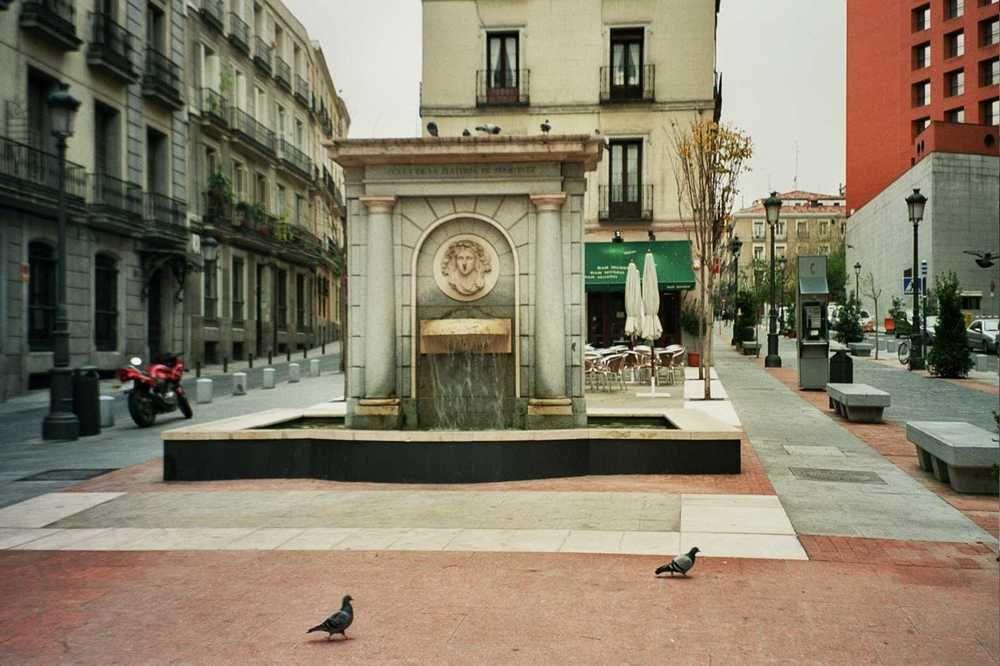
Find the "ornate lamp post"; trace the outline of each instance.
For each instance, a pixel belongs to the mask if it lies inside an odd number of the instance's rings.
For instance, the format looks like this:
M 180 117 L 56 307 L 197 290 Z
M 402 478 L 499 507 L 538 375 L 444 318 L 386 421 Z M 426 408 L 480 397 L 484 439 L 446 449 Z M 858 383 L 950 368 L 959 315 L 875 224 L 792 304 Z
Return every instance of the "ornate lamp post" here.
M 778 267 L 780 272 L 780 276 L 779 309 L 781 320 L 779 323 L 779 331 L 784 330 L 785 322 L 786 319 L 784 314 L 785 304 L 786 270 L 787 261 L 786 257 L 783 256 L 778 259 Z
M 735 346 L 736 342 L 736 328 L 738 317 L 738 293 L 739 257 L 743 243 L 739 237 L 734 234 L 729 246 L 730 251 L 733 257 L 733 265 L 734 269 L 733 282 L 733 291 L 734 295 L 733 302 L 733 312 L 734 316 L 733 333 L 731 345 Z
M 772 192 L 770 196 L 763 202 L 766 212 L 767 221 L 771 231 L 770 258 L 771 305 L 769 319 L 768 346 L 768 353 L 765 359 L 765 367 L 772 368 L 781 368 L 781 359 L 778 352 L 778 344 L 775 272 L 775 240 L 777 224 L 779 220 L 782 203 L 776 192 Z
M 860 307 L 860 296 L 859 283 L 862 266 L 858 261 L 854 266 L 856 280 L 855 297 L 858 302 Z
M 920 370 L 925 368 L 922 347 L 923 339 L 923 332 L 920 325 L 921 320 L 919 315 L 920 299 L 920 290 L 916 288 L 918 264 L 918 228 L 923 216 L 927 198 L 921 194 L 919 189 L 915 188 L 912 194 L 905 198 L 908 208 L 909 219 L 913 228 L 913 261 L 911 273 L 913 282 L 912 286 L 913 296 L 913 308 L 914 312 L 913 321 L 915 332 L 912 338 L 909 365 L 910 370 Z
M 69 349 L 69 326 L 66 302 L 66 175 L 66 159 L 67 141 L 73 134 L 73 124 L 80 102 L 70 94 L 68 84 L 59 84 L 47 99 L 53 134 L 57 141 L 58 157 L 58 213 L 56 291 L 56 310 L 53 331 L 53 367 L 50 372 L 50 411 L 43 420 L 42 437 L 46 440 L 76 440 L 79 435 L 79 420 L 73 411 L 73 391 Z

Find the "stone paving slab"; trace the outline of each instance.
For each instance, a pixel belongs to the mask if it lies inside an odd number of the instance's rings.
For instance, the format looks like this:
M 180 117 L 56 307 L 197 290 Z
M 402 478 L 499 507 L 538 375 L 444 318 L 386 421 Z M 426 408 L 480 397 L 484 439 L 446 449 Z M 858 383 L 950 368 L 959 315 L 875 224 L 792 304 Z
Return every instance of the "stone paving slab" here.
M 0 509 L 0 527 L 42 527 L 120 497 L 123 493 L 49 493 Z

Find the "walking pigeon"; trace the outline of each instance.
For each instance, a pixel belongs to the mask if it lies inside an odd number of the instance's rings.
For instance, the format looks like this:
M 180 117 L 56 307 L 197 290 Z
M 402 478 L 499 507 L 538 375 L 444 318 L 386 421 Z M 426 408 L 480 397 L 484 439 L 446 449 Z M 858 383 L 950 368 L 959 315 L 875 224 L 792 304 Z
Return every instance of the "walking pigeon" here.
M 343 597 L 341 609 L 329 617 L 321 624 L 310 628 L 307 633 L 322 631 L 328 632 L 328 640 L 332 640 L 333 635 L 339 633 L 347 640 L 346 629 L 353 623 L 353 609 L 351 604 L 352 598 L 349 594 Z
M 663 573 L 670 572 L 672 577 L 676 572 L 686 576 L 688 571 L 692 569 L 695 563 L 696 555 L 700 551 L 697 547 L 693 547 L 687 554 L 677 556 L 669 563 L 663 565 L 656 569 L 655 574 L 658 576 Z

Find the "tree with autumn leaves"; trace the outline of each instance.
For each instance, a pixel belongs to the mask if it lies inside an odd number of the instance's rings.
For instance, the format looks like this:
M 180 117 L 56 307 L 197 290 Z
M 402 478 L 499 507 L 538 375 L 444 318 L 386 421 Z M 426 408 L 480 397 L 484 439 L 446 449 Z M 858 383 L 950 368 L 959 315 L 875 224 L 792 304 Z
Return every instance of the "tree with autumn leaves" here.
M 728 251 L 727 234 L 738 191 L 738 179 L 750 170 L 749 163 L 753 150 L 749 135 L 734 127 L 716 122 L 709 117 L 698 117 L 686 128 L 674 126 L 671 155 L 676 183 L 680 216 L 687 221 L 688 236 L 693 246 L 696 268 L 699 272 L 698 307 L 700 314 L 701 367 L 700 375 L 704 382 L 704 399 L 711 399 L 711 382 L 709 369 L 712 364 L 712 332 L 714 325 L 714 310 L 711 296 L 715 291 L 719 274 L 716 268 L 721 265 Z

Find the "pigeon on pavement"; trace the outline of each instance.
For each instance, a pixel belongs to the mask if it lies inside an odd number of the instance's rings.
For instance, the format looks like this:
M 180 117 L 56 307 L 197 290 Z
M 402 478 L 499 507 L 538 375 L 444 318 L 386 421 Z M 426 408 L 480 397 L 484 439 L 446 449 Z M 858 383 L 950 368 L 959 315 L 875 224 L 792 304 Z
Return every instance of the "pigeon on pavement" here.
M 673 576 L 675 572 L 686 576 L 688 571 L 692 569 L 695 563 L 696 555 L 700 551 L 697 547 L 693 547 L 687 554 L 677 556 L 669 563 L 663 565 L 656 569 L 655 574 L 658 576 L 663 573 L 669 572 Z
M 347 640 L 346 629 L 353 623 L 354 612 L 351 604 L 352 598 L 349 594 L 343 597 L 341 609 L 329 617 L 321 624 L 310 628 L 307 633 L 322 631 L 328 632 L 328 640 L 332 640 L 333 635 L 339 633 Z

